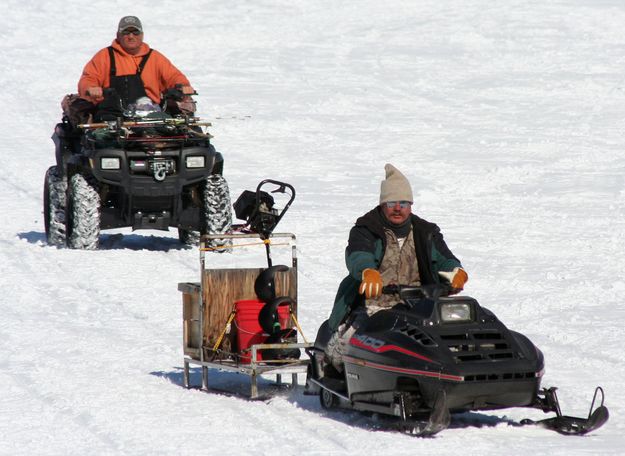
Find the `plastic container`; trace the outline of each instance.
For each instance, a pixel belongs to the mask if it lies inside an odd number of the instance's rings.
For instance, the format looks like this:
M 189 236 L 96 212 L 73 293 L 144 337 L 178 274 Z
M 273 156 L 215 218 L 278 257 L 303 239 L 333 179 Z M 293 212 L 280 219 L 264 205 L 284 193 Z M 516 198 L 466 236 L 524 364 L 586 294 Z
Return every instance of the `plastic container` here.
M 237 338 L 239 354 L 241 355 L 240 362 L 248 365 L 251 361 L 251 351 L 244 353 L 242 352 L 253 345 L 264 343 L 268 336 L 261 327 L 258 320 L 259 314 L 265 303 L 258 300 L 241 300 L 235 302 L 236 315 L 234 320 L 237 328 Z M 282 329 L 286 328 L 290 317 L 288 305 L 278 306 L 278 318 Z M 260 351 L 257 352 L 257 360 L 262 360 L 262 355 Z

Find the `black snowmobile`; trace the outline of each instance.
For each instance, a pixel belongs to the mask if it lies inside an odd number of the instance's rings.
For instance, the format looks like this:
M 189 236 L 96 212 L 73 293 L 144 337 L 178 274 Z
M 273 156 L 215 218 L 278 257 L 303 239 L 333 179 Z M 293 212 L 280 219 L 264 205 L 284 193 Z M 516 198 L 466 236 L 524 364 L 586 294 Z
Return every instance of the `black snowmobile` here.
M 146 97 L 124 107 L 114 89 L 105 89 L 105 110 L 89 113 L 95 121 L 89 122 L 65 106 L 63 121 L 56 125 L 52 138 L 56 146 L 56 164 L 47 170 L 44 185 L 44 216 L 46 235 L 49 244 L 80 249 L 93 249 L 98 248 L 100 229 L 122 228 L 168 230 L 170 226 L 177 228 L 181 242 L 188 244 L 197 244 L 200 234 L 221 234 L 230 231 L 232 220 L 229 190 L 223 175 L 224 159 L 211 143 L 211 136 L 201 129 L 210 124 L 179 110 L 167 109 L 167 104 L 174 107 L 183 94 L 172 89 L 164 99 L 164 105 L 157 105 Z M 185 95 L 184 104 L 194 103 Z M 74 105 L 84 102 L 76 97 Z
M 535 424 L 566 434 L 583 435 L 602 426 L 609 417 L 601 387 L 596 388 L 588 418 L 564 416 L 561 412 L 555 388 L 540 388 L 544 367 L 544 355 L 527 337 L 504 326 L 491 311 L 480 306 L 475 299 L 465 296 L 442 296 L 447 291 L 442 287 L 426 288 L 386 286 L 384 293 L 399 293 L 402 302 L 392 308 L 372 315 L 353 335 L 343 357 L 343 372 L 339 373 L 327 360 L 323 352 L 331 335 L 326 321 L 320 328 L 313 348 L 306 350 L 311 359 L 307 377 L 306 394 L 319 394 L 322 407 L 328 408 L 340 407 L 395 416 L 399 418 L 396 423 L 401 430 L 415 435 L 433 435 L 450 426 L 450 413 L 516 407 L 528 407 L 556 413 L 555 417 L 539 421 L 523 420 L 518 425 Z

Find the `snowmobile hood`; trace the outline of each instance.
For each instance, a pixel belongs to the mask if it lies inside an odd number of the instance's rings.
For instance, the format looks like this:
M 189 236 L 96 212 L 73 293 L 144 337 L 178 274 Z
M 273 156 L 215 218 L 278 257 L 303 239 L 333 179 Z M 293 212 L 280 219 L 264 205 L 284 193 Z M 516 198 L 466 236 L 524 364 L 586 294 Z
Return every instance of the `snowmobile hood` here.
M 543 374 L 544 364 L 542 353 L 523 335 L 509 330 L 493 313 L 481 307 L 475 299 L 468 297 L 415 300 L 375 314 L 352 337 L 346 354 L 352 359 L 397 369 L 410 369 L 448 376 L 450 380 L 471 381 L 523 378 L 534 378 Z

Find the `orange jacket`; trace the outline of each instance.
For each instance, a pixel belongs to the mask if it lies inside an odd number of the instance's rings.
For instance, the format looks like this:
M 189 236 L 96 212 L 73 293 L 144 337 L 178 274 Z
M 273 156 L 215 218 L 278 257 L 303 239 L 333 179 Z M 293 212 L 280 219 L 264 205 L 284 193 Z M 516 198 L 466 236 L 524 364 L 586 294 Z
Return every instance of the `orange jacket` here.
M 174 87 L 176 84 L 191 85 L 185 75 L 179 70 L 162 54 L 153 49 L 141 74 L 146 93 L 154 102 L 160 102 L 161 94 L 164 90 Z M 110 60 L 107 47 L 98 51 L 95 55 L 85 66 L 81 77 L 78 83 L 78 91 L 81 98 L 93 101 L 86 93 L 87 89 L 91 87 L 110 87 Z M 115 56 L 116 76 L 122 76 L 136 74 L 137 69 L 144 55 L 148 53 L 150 49 L 149 45 L 145 43 L 142 44 L 140 51 L 137 55 L 131 55 L 125 52 L 115 39 L 112 44 Z

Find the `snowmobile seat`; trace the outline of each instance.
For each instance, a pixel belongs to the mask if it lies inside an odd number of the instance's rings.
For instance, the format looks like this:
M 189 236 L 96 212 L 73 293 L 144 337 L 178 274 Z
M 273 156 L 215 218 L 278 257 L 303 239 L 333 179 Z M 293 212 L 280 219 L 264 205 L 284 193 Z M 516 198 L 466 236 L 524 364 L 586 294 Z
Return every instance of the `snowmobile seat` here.
M 332 332 L 329 327 L 329 321 L 327 320 L 322 323 L 319 329 L 314 344 L 315 348 L 323 351 L 327 345 L 328 342 L 332 334 Z

